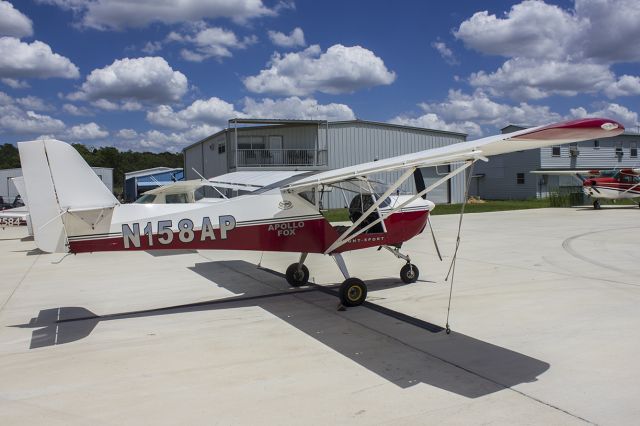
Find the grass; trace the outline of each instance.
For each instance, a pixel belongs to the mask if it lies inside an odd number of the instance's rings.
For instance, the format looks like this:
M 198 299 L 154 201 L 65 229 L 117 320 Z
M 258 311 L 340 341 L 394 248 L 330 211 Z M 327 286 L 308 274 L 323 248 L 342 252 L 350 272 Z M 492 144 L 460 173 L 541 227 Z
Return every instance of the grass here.
M 543 208 L 552 207 L 552 199 L 547 198 L 541 199 L 515 200 L 493 200 L 482 203 L 468 203 L 465 207 L 465 213 L 477 213 L 516 210 Z M 461 204 L 438 204 L 432 213 L 434 215 L 459 214 L 461 209 Z M 322 213 L 331 222 L 348 221 L 348 209 L 333 209 Z M 610 204 L 625 205 L 637 204 L 630 200 L 619 200 L 615 203 L 610 200 L 601 200 L 602 205 Z M 570 205 L 562 205 L 556 204 L 555 207 L 570 207 Z M 590 204 L 591 200 L 586 202 Z

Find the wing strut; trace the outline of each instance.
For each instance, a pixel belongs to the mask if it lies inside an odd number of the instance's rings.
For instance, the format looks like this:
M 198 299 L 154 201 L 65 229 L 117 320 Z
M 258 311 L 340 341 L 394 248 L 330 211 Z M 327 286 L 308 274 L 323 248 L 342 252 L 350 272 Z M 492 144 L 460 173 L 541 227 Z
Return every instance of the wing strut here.
M 476 162 L 478 158 L 472 160 L 468 160 L 462 165 L 452 171 L 428 187 L 416 194 L 408 200 L 395 207 L 384 215 L 373 221 L 366 226 L 360 229 L 358 232 L 352 233 L 360 223 L 367 218 L 376 207 L 384 200 L 412 174 L 415 167 L 410 167 L 379 199 L 374 205 L 370 208 L 353 224 L 323 253 L 328 254 L 345 244 L 352 239 L 358 236 L 410 203 L 460 173 Z

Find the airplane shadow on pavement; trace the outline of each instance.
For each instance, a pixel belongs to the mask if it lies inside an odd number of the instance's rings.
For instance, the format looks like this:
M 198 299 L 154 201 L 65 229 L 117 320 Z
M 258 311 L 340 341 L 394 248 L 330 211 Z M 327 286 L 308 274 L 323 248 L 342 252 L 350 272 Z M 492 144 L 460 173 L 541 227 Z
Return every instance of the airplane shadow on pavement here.
M 440 326 L 367 302 L 363 306 L 340 312 L 336 310 L 337 296 L 335 289 L 313 285 L 296 289 L 289 288 L 279 273 L 242 261 L 201 262 L 189 268 L 217 285 L 242 295 L 189 304 L 137 311 L 98 315 L 82 307 L 63 307 L 43 310 L 27 324 L 13 326 L 33 329 L 30 348 L 39 348 L 73 342 L 87 337 L 100 322 L 192 312 L 249 307 L 259 307 L 368 370 L 402 388 L 406 388 L 423 383 L 470 398 L 476 398 L 524 383 L 533 382 L 550 367 L 548 363 L 502 347 L 455 332 L 447 335 Z M 393 286 L 400 283 L 388 279 L 368 281 L 370 288 Z

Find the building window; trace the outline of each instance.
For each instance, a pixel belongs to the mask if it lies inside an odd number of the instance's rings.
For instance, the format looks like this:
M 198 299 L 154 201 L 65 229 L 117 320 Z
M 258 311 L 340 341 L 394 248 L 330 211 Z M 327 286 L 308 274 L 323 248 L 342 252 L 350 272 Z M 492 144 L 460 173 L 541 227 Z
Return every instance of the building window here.
M 599 140 L 594 140 L 594 147 L 595 149 L 599 149 L 600 148 L 600 144 Z
M 615 148 L 615 155 L 620 158 L 623 156 L 623 149 L 621 144 L 617 144 Z
M 517 173 L 516 178 L 516 183 L 519 184 L 524 184 L 525 182 L 525 174 L 523 173 Z
M 238 149 L 259 150 L 265 150 L 265 140 L 264 136 L 239 136 L 238 139 Z
M 638 151 L 636 143 L 632 143 L 630 147 L 630 157 L 633 158 L 637 158 L 637 155 Z
M 553 146 L 552 149 L 552 156 L 555 157 L 559 157 L 561 152 L 560 146 Z
M 225 143 L 220 143 L 218 146 L 218 153 L 220 154 L 225 153 L 226 149 Z

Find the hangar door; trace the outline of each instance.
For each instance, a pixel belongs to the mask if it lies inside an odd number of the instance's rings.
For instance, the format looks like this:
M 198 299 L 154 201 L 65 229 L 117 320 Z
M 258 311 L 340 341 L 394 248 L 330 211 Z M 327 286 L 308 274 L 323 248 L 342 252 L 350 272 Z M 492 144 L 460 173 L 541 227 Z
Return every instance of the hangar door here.
M 447 182 L 443 183 L 434 189 L 427 195 L 427 199 L 437 204 L 445 204 L 450 202 L 450 179 Z M 449 172 L 449 166 L 441 166 L 437 167 L 420 168 L 425 182 L 425 186 L 427 187 L 443 177 Z

